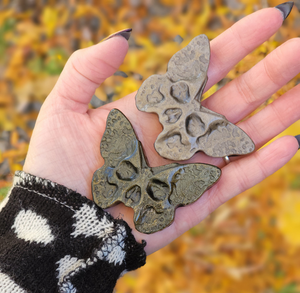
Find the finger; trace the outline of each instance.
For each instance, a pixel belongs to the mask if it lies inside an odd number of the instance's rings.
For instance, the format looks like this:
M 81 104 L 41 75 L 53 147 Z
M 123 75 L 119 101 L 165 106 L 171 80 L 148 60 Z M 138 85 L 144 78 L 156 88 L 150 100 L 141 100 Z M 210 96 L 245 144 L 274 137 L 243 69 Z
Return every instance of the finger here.
M 300 72 L 300 38 L 296 38 L 286 42 L 271 53 L 251 69 L 222 88 L 213 95 L 203 102 L 203 105 L 217 112 L 225 115 L 227 119 L 233 123 L 238 122 L 253 111 L 275 92 L 288 82 Z
M 280 27 L 282 25 L 283 19 L 282 13 L 277 8 L 266 8 L 249 15 L 236 23 L 229 29 L 213 40 L 211 42 L 211 57 L 208 72 L 208 81 L 205 90 L 209 89 L 213 85 L 225 77 L 228 72 L 241 60 L 258 46 L 270 38 Z
M 294 156 L 298 149 L 299 145 L 296 139 L 290 135 L 279 139 L 262 149 L 256 152 L 251 155 L 225 166 L 222 170 L 222 175 L 219 181 L 196 202 L 186 207 L 178 209 L 176 213 L 176 230 L 178 231 L 179 235 L 191 227 L 192 227 L 201 221 L 209 214 L 222 204 L 235 196 L 257 184 L 272 174 L 283 166 Z
M 96 89 L 102 82 L 116 71 L 123 61 L 128 49 L 128 43 L 124 37 L 120 36 L 116 36 L 91 47 L 74 52 L 67 62 L 61 75 L 49 98 L 51 101 L 59 104 L 60 109 L 69 109 L 77 112 L 84 113 L 87 111 L 90 100 Z
M 283 95 L 278 99 L 273 102 L 256 114 L 248 119 L 240 123 L 238 126 L 242 128 L 251 138 L 255 144 L 257 149 L 261 147 L 270 140 L 279 134 L 291 125 L 300 119 L 300 110 L 299 112 L 300 104 L 299 96 L 300 92 L 300 84 Z

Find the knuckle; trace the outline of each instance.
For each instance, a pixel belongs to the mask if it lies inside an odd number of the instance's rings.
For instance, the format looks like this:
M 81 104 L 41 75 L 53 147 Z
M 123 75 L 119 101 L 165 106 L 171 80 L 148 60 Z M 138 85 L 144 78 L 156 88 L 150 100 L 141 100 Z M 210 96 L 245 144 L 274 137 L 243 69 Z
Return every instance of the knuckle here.
M 237 81 L 236 84 L 236 86 L 237 90 L 244 100 L 244 101 L 246 104 L 246 105 L 250 106 L 256 103 L 256 98 L 253 94 L 253 92 L 245 77 L 244 76 L 240 76 Z
M 239 191 L 238 193 L 242 192 L 246 190 L 250 187 L 249 180 L 248 176 L 243 172 L 240 161 L 236 161 L 236 168 L 238 176 L 238 185 Z
M 300 64 L 300 53 L 299 49 L 300 45 L 300 38 L 294 38 L 287 41 L 283 44 L 277 48 L 268 56 L 263 61 L 265 72 L 270 81 L 277 86 L 283 86 L 282 81 L 286 80 L 291 78 L 291 71 L 296 71 Z
M 227 201 L 226 197 L 219 185 L 218 184 L 214 186 L 214 192 L 208 191 L 208 208 L 209 214 L 211 213 Z

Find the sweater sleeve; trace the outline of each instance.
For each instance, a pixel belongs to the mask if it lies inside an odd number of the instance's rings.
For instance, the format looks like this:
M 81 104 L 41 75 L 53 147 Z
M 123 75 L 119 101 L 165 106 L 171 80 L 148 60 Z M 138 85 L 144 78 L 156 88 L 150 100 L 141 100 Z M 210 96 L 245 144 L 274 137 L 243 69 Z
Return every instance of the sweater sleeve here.
M 14 292 L 18 293 L 31 292 L 61 292 L 66 293 L 97 292 L 112 292 L 118 278 L 127 271 L 133 270 L 145 264 L 146 255 L 144 250 L 145 242 L 137 243 L 127 223 L 119 219 L 115 219 L 88 199 L 65 187 L 47 180 L 26 173 L 22 171 L 16 172 L 12 189 L 0 206 L 0 292 Z

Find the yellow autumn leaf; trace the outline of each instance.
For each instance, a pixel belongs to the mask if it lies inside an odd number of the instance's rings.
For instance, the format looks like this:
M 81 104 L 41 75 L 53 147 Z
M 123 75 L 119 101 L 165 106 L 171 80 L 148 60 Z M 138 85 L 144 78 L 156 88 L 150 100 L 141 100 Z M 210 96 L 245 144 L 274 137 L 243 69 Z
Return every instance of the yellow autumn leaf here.
M 100 100 L 105 101 L 107 100 L 107 96 L 104 90 L 103 91 L 103 87 L 98 87 L 95 92 L 95 94 Z
M 49 7 L 45 7 L 42 13 L 42 17 L 41 18 L 44 25 L 46 29 L 46 34 L 47 32 L 48 37 L 51 37 L 54 33 L 58 19 L 58 13 L 56 9 Z
M 246 194 L 242 194 L 244 195 L 241 195 L 238 199 L 236 203 L 236 208 L 240 210 L 244 210 L 250 205 L 250 201 L 248 196 Z
M 74 18 L 78 18 L 83 16 L 89 13 L 89 12 L 93 12 L 93 7 L 91 5 L 79 4 L 80 5 L 76 5 L 76 9 L 74 14 Z
M 1 28 L 3 24 L 7 19 L 12 17 L 13 15 L 13 11 L 14 13 L 13 9 L 7 9 L 9 10 L 4 10 L 0 11 L 0 26 Z
M 0 108 L 0 128 L 1 130 L 10 131 L 14 129 L 14 125 L 11 120 L 10 121 L 7 117 L 7 114 L 5 110 Z
M 195 25 L 194 27 L 196 31 L 195 30 L 195 35 L 199 34 L 199 29 L 201 34 L 201 31 L 203 31 L 203 28 L 206 26 L 210 16 L 211 11 L 211 7 L 209 3 L 207 3 L 203 5 L 203 10 L 201 14 L 195 20 Z
M 16 171 L 21 171 L 23 168 L 24 167 L 20 164 L 12 164 L 11 169 L 12 173 L 14 173 Z
M 281 232 L 289 243 L 293 245 L 300 246 L 300 232 L 299 234 L 300 228 L 300 190 L 295 191 L 289 191 L 285 193 L 281 200 L 281 208 L 279 212 L 278 219 L 278 226 Z

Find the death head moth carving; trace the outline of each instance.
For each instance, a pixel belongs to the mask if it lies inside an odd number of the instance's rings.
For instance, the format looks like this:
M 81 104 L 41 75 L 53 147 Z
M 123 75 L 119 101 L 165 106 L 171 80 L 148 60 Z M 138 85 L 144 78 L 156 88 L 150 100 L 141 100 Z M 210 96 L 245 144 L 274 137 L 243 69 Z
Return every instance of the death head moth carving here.
M 136 97 L 136 106 L 141 111 L 158 113 L 159 120 L 163 127 L 163 131 L 159 134 L 154 145 L 156 150 L 162 157 L 173 160 L 185 160 L 191 158 L 196 152 L 201 151 L 210 156 L 215 157 L 223 157 L 233 155 L 244 155 L 250 153 L 255 150 L 255 145 L 248 135 L 238 127 L 231 123 L 222 115 L 214 112 L 202 106 L 201 101 L 202 94 L 207 81 L 207 73 L 210 57 L 210 47 L 208 38 L 204 35 L 199 35 L 192 40 L 187 46 L 172 56 L 168 64 L 167 72 L 163 75 L 153 75 L 146 79 L 138 91 Z
M 134 210 L 134 221 L 136 229 L 141 232 L 149 234 L 161 230 L 169 225 L 173 222 L 175 214 L 175 209 L 180 206 L 185 206 L 195 201 L 209 188 L 218 180 L 221 174 L 221 170 L 217 167 L 205 164 L 179 164 L 175 163 L 158 167 L 149 167 L 144 154 L 141 143 L 138 140 L 130 123 L 126 117 L 117 109 L 113 109 L 108 116 L 106 124 L 106 129 L 101 141 L 100 150 L 105 162 L 103 166 L 94 173 L 92 181 L 92 192 L 95 203 L 102 208 L 107 208 L 121 202 Z

